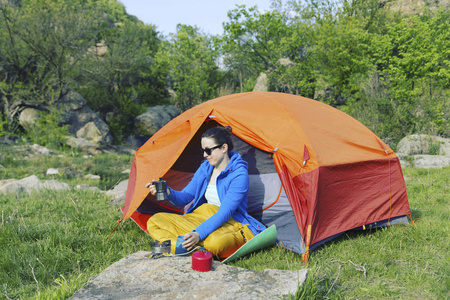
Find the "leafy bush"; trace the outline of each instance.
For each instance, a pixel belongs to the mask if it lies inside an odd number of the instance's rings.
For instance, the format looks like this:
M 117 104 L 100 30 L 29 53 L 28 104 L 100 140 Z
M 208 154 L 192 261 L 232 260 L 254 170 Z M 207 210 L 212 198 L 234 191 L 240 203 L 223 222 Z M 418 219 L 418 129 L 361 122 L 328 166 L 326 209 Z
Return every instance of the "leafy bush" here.
M 37 123 L 27 128 L 27 137 L 34 143 L 47 147 L 57 148 L 61 147 L 64 143 L 66 138 L 69 134 L 68 125 L 60 125 L 60 120 L 61 112 L 53 109 L 48 112 L 41 112 L 37 121 Z
M 11 120 L 1 111 L 0 112 L 0 137 L 5 136 L 9 136 L 14 134 L 17 133 L 18 125 L 18 123 Z
M 429 142 L 429 154 L 432 155 L 439 155 L 440 153 L 441 143 L 439 141 L 435 142 L 433 140 L 430 135 Z

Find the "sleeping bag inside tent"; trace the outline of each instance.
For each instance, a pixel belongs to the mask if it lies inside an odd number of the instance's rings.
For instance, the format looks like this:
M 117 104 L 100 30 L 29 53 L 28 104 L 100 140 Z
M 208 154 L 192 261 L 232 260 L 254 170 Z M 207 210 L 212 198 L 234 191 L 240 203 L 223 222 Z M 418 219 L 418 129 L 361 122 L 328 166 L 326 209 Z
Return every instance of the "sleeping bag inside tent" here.
M 186 186 L 204 158 L 201 147 L 201 135 L 209 128 L 217 126 L 231 126 L 233 131 L 234 151 L 238 152 L 248 164 L 250 183 L 248 202 L 249 213 L 268 227 L 275 224 L 277 231 L 277 242 L 297 253 L 303 254 L 349 230 L 390 225 L 401 222 L 408 223 L 407 216 L 410 212 L 405 183 L 398 157 L 386 144 L 365 126 L 350 116 L 326 104 L 310 99 L 289 94 L 270 92 L 251 92 L 230 95 L 207 101 L 186 111 L 168 123 L 148 140 L 135 154 L 133 160 L 123 210 L 123 220 L 130 217 L 145 231 L 148 218 L 158 212 L 184 213 L 188 207 L 177 207 L 166 201 L 157 201 L 144 186 L 153 179 L 164 178 L 172 188 L 180 190 Z

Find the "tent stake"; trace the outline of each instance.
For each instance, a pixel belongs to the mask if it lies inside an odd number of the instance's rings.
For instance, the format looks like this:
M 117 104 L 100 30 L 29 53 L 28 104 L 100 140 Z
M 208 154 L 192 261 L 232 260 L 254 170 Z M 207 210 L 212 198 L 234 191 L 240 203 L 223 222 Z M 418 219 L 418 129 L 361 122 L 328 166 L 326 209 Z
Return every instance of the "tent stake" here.
M 117 228 L 119 225 L 123 220 L 124 219 L 121 219 L 116 222 L 116 226 L 114 228 L 111 232 L 103 242 L 103 244 L 107 241 L 112 234 Z

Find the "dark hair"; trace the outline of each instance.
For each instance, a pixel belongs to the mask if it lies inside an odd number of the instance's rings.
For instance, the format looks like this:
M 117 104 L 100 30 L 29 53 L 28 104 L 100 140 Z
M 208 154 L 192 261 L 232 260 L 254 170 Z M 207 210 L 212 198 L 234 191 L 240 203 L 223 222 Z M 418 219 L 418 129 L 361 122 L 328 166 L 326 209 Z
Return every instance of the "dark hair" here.
M 213 139 L 218 145 L 228 144 L 228 151 L 229 151 L 233 150 L 234 146 L 231 137 L 232 129 L 229 125 L 224 127 L 215 127 L 208 129 L 204 134 L 203 132 L 202 138 L 209 138 Z

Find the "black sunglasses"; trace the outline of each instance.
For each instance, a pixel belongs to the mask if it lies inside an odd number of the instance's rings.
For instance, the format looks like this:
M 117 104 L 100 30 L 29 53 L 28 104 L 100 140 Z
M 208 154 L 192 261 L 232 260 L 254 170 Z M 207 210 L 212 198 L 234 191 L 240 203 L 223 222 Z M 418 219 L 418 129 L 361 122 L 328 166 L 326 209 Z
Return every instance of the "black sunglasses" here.
M 217 145 L 215 146 L 210 148 L 206 148 L 202 149 L 204 153 L 206 153 L 208 156 L 211 155 L 212 150 L 216 149 L 221 147 L 223 145 Z

